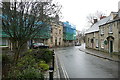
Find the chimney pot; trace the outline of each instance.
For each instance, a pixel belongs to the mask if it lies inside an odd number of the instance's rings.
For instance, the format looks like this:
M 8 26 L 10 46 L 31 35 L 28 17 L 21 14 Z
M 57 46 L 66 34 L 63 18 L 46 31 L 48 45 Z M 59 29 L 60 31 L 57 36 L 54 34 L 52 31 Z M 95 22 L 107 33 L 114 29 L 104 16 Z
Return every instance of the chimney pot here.
M 101 15 L 100 20 L 106 17 L 107 16 L 102 16 Z
M 95 23 L 99 20 L 96 19 L 94 19 L 94 23 Z

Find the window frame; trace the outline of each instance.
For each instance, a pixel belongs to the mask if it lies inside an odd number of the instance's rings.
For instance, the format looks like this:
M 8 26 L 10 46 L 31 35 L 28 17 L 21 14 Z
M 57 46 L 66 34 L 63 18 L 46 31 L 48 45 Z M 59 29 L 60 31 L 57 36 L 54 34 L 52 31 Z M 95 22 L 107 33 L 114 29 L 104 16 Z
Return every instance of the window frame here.
M 111 23 L 109 26 L 109 33 L 113 33 L 113 27 Z

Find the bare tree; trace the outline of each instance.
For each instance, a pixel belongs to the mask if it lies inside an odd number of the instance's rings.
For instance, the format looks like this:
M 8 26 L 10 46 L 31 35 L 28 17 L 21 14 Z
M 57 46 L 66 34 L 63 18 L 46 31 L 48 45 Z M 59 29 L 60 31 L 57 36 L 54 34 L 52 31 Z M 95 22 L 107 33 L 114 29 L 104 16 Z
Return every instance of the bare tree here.
M 105 15 L 106 14 L 101 11 L 96 11 L 95 16 L 98 20 L 102 17 L 105 16 Z
M 56 4 L 51 1 L 53 0 L 49 0 L 43 1 L 45 0 L 41 0 L 38 2 L 33 1 L 35 2 L 32 1 L 32 0 L 28 2 L 29 1 L 24 2 L 19 0 L 20 1 L 14 0 L 16 1 L 8 2 L 1 2 L 3 14 L 2 12 L 2 26 L 3 32 L 4 32 L 9 36 L 11 41 L 13 45 L 13 50 L 15 54 L 14 55 L 14 59 L 15 63 L 16 63 L 18 59 L 21 52 L 22 47 L 24 47 L 24 46 L 28 40 L 33 39 L 43 28 L 48 26 L 51 22 L 51 21 L 54 17 L 60 13 L 61 6 L 60 5 L 56 5 Z
M 104 15 L 106 14 L 101 11 L 95 11 L 97 12 L 93 14 L 89 14 L 87 17 L 88 22 L 92 24 L 93 26 L 94 22 L 94 19 L 100 20 L 101 17 L 106 16 Z
M 93 19 L 96 18 L 94 14 L 89 14 L 87 17 L 88 22 L 92 24 L 93 26 L 94 22 Z

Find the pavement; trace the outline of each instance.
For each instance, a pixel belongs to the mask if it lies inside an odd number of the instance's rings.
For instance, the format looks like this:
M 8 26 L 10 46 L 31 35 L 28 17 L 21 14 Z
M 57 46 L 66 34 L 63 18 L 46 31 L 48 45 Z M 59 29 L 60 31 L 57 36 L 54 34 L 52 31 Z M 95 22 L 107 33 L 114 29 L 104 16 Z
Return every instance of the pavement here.
M 101 58 L 105 59 L 116 62 L 120 62 L 120 60 L 117 55 L 112 55 L 112 56 L 108 53 L 107 53 L 100 51 L 99 51 L 92 49 L 85 48 L 85 44 L 82 44 L 79 49 L 79 50 L 91 55 Z
M 55 54 L 55 63 L 54 64 L 56 65 L 54 65 L 53 78 L 53 79 L 57 80 L 55 79 L 60 80 L 59 65 L 58 62 L 59 64 L 58 59 L 58 58 Z M 44 78 L 45 76 L 45 80 L 49 80 L 50 76 L 49 78 L 49 70 L 45 73 Z

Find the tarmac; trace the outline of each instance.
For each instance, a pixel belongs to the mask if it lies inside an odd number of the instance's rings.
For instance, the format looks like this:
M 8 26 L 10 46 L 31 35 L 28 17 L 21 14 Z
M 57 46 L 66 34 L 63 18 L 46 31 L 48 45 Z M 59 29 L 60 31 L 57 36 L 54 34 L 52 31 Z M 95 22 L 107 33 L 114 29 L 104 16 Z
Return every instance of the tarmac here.
M 104 52 L 91 49 L 89 49 L 85 48 L 85 44 L 82 44 L 79 48 L 80 51 L 85 52 L 85 53 L 96 57 L 105 59 L 116 62 L 120 62 L 120 60 L 118 56 L 114 55 L 111 56 L 109 53 L 106 53 Z M 64 70 L 63 68 L 62 70 L 62 66 L 59 60 L 59 57 L 58 59 L 56 52 L 55 54 L 55 66 L 53 74 L 53 80 L 57 80 L 55 79 L 60 80 L 62 78 L 64 78 L 64 80 L 68 80 L 65 75 Z M 45 75 L 45 79 L 48 80 L 49 80 L 49 71 L 47 71 Z M 62 76 L 61 77 L 61 75 L 62 75 Z

